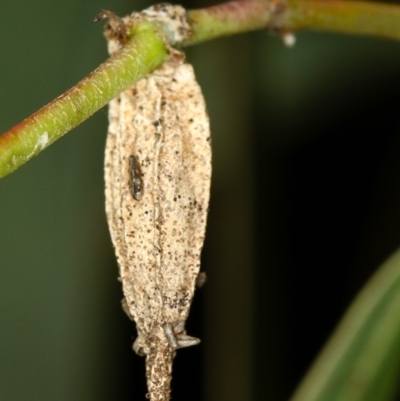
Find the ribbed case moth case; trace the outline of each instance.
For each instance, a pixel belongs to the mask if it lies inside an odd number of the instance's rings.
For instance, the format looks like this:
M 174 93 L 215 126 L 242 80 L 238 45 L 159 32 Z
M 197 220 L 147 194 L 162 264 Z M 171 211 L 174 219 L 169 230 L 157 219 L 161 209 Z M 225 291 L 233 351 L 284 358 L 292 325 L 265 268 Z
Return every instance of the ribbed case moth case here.
M 162 66 L 111 101 L 109 107 L 109 129 L 106 146 L 105 169 L 106 195 L 106 211 L 112 239 L 117 256 L 124 295 L 124 309 L 136 323 L 138 335 L 134 345 L 135 352 L 146 356 L 148 387 L 151 400 L 169 400 L 172 360 L 176 349 L 196 344 L 200 341 L 185 334 L 185 325 L 200 269 L 200 255 L 204 240 L 209 198 L 211 171 L 210 129 L 204 99 L 194 75 L 192 66 L 184 62 L 184 55 L 171 48 L 171 57 Z M 164 23 L 170 19 L 179 34 L 189 32 L 184 9 L 176 6 L 160 5 L 122 19 L 122 23 L 130 23 L 135 19 L 161 16 Z M 112 34 L 107 35 L 111 54 L 120 47 L 119 41 Z

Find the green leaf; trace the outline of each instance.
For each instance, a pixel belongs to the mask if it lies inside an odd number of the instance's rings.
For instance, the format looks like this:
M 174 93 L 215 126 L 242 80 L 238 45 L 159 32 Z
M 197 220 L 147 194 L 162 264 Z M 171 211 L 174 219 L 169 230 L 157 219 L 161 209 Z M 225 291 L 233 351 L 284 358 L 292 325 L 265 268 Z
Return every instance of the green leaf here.
M 400 251 L 397 251 L 391 258 L 380 267 L 353 302 L 341 322 L 293 396 L 290 401 L 384 401 L 393 399 L 397 387 L 399 383 L 400 363 Z

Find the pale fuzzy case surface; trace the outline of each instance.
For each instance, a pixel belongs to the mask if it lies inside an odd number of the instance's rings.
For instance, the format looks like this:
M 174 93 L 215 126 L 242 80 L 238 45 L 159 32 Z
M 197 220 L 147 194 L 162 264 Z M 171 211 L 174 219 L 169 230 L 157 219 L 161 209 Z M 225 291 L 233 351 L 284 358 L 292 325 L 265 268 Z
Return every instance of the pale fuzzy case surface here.
M 204 240 L 209 198 L 211 171 L 211 156 L 209 122 L 202 93 L 195 79 L 192 65 L 178 61 L 170 61 L 112 101 L 109 107 L 110 124 L 106 147 L 106 210 L 113 243 L 116 250 L 127 308 L 136 322 L 139 336 L 138 345 L 147 354 L 146 340 L 155 334 L 160 340 L 165 338 L 164 324 L 171 324 L 178 335 L 183 332 L 183 325 L 187 317 L 200 267 L 200 255 Z M 132 176 L 129 159 L 133 155 L 138 161 L 141 169 L 142 193 L 140 201 L 134 198 L 131 184 Z
M 166 401 L 170 399 L 172 364 L 176 349 L 197 344 L 200 340 L 186 335 L 185 324 L 194 293 L 196 281 L 200 285 L 205 279 L 204 272 L 199 276 L 201 251 L 203 246 L 208 209 L 211 175 L 210 127 L 203 96 L 195 78 L 192 66 L 184 62 L 184 55 L 167 45 L 172 55 L 162 66 L 114 99 L 109 103 L 109 130 L 107 138 L 105 163 L 106 211 L 113 244 L 116 252 L 124 295 L 124 309 L 136 323 L 138 334 L 134 347 L 137 354 L 146 355 L 146 372 L 150 401 Z M 186 18 L 186 11 L 181 7 L 161 3 L 140 13 L 135 13 L 121 20 L 109 12 L 104 12 L 101 17 L 111 18 L 106 33 L 110 55 L 122 47 L 116 31 L 144 19 L 166 24 L 170 41 L 179 42 L 188 37 L 191 31 Z

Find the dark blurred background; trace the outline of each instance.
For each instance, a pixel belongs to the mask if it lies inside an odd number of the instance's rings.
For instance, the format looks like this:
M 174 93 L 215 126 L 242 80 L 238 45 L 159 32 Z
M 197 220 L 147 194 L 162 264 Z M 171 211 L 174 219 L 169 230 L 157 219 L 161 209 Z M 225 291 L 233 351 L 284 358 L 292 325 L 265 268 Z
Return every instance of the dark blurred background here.
M 209 42 L 187 49 L 187 57 L 194 65 L 208 105 L 213 135 L 214 164 L 211 209 L 202 263 L 209 281 L 196 295 L 188 325 L 189 334 L 201 337 L 202 345 L 177 352 L 173 383 L 173 400 L 212 401 L 287 400 L 358 290 L 400 243 L 400 132 L 399 127 L 400 43 L 377 39 L 320 33 L 299 33 L 294 48 L 285 48 L 280 37 L 258 32 Z M 117 268 L 105 220 L 103 186 L 103 151 L 107 129 L 107 112 L 105 108 L 18 171 L 0 181 L 0 400 L 5 401 L 125 401 L 145 398 L 144 361 L 130 350 L 136 329 L 119 307 L 122 293 L 117 277 Z M 0 4 L 0 133 L 7 130 L 73 85 L 107 58 L 101 23 L 92 23 L 93 18 L 101 9 L 110 9 L 121 15 L 150 6 L 151 2 L 122 0 L 16 1 Z M 200 1 L 183 4 L 194 9 L 212 4 Z

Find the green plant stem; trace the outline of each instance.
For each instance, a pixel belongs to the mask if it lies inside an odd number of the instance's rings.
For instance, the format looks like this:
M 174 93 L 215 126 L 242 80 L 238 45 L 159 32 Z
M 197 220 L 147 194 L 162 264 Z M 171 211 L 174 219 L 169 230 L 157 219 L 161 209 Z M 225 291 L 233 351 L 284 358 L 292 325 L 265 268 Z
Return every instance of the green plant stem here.
M 271 1 L 261 0 L 240 0 L 221 4 L 204 9 L 188 11 L 188 17 L 194 33 L 191 38 L 186 41 L 183 45 L 191 45 L 216 38 L 251 31 L 263 29 L 281 32 L 295 32 L 301 29 L 310 29 L 364 35 L 369 35 L 400 40 L 400 7 L 396 5 L 360 1 L 310 0 L 290 0 L 286 1 L 280 0 Z
M 36 155 L 56 140 L 89 117 L 121 92 L 155 69 L 166 59 L 168 52 L 160 31 L 147 23 L 137 25 L 134 35 L 121 50 L 75 86 L 0 137 L 0 177 L 7 175 Z M 365 2 L 325 0 L 320 1 L 280 0 L 240 0 L 188 12 L 188 18 L 193 30 L 193 35 L 181 45 L 191 45 L 219 37 L 261 29 L 267 29 L 277 32 L 293 32 L 305 28 L 357 34 L 372 35 L 400 40 L 400 6 Z
M 278 3 L 284 5 L 283 0 L 240 0 L 220 4 L 203 9 L 195 10 L 188 10 L 188 16 L 189 22 L 193 30 L 193 35 L 182 44 L 185 46 L 192 45 L 219 37 L 232 35 L 256 30 L 265 29 L 273 25 L 274 15 L 281 7 L 277 7 Z
M 290 31 L 296 31 L 302 29 L 311 29 L 352 34 L 373 36 L 387 38 L 396 40 L 400 40 L 400 9 L 399 5 L 358 1 L 346 1 L 325 0 L 321 1 L 311 0 L 299 1 L 301 0 L 289 0 L 289 5 L 284 20 L 284 28 Z
M 158 30 L 152 25 L 145 23 L 138 27 L 135 34 L 117 54 L 109 59 L 83 80 L 34 114 L 17 125 L 0 137 L 0 177 L 7 175 L 22 165 L 69 131 L 84 121 L 121 92 L 157 67 L 166 59 L 168 52 Z

